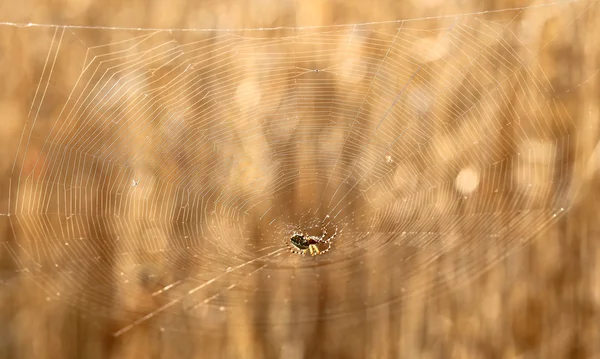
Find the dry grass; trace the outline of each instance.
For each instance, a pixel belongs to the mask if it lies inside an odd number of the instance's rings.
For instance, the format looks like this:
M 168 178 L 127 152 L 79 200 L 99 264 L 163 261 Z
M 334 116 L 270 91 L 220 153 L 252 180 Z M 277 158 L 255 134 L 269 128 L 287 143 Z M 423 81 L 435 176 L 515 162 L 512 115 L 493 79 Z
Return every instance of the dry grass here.
M 586 0 L 546 7 L 522 1 L 296 1 L 266 0 L 230 2 L 51 0 L 7 2 L 0 5 L 0 22 L 85 25 L 81 27 L 0 27 L 0 358 L 323 358 L 591 358 L 600 355 L 600 258 L 598 208 L 600 154 L 598 148 L 600 65 L 600 4 Z M 343 229 L 331 252 L 317 258 L 304 258 L 282 251 L 288 225 L 311 217 L 316 220 L 341 209 L 336 224 Z M 181 74 L 181 66 L 193 63 L 199 69 L 198 84 L 160 92 Z M 208 31 L 151 31 L 130 29 L 241 28 L 277 27 L 268 31 L 235 31 L 234 36 Z M 347 24 L 379 22 L 358 27 L 369 31 L 360 44 L 355 27 L 297 29 L 301 26 Z M 101 95 L 78 108 L 77 97 L 91 93 Z M 397 77 L 377 74 L 393 62 Z M 387 25 L 384 20 L 435 18 Z M 235 55 L 221 47 L 227 40 L 240 52 Z M 113 89 L 86 90 L 86 81 Z M 473 15 L 467 13 L 511 8 L 516 10 Z M 368 60 L 370 73 L 355 76 Z M 116 101 L 103 96 L 115 93 L 128 95 Z M 449 33 L 457 47 L 443 47 Z M 397 134 L 407 134 L 383 152 Z M 413 46 L 390 52 L 392 44 Z M 138 123 L 146 127 L 119 127 L 124 123 Z M 420 96 L 434 98 L 424 108 Z M 107 80 L 102 73 L 126 75 Z M 82 72 L 87 64 L 100 72 Z M 149 113 L 137 112 L 148 103 Z

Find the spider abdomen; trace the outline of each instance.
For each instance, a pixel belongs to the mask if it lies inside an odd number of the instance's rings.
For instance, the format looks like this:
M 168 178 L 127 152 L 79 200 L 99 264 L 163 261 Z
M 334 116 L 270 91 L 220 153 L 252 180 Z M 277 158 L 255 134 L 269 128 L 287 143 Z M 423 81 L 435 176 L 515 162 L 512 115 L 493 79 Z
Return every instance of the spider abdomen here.
M 291 244 L 299 250 L 306 250 L 308 249 L 310 244 L 308 239 L 305 236 L 297 234 L 293 236 L 290 239 Z

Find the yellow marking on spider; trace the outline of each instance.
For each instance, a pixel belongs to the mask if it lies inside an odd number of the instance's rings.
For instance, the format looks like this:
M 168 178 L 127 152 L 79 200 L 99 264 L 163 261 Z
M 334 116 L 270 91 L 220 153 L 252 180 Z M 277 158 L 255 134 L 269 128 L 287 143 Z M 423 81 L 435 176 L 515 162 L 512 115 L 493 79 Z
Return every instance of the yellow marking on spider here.
M 317 246 L 313 244 L 309 245 L 309 250 L 311 255 L 313 256 L 317 254 L 320 254 L 320 252 Z

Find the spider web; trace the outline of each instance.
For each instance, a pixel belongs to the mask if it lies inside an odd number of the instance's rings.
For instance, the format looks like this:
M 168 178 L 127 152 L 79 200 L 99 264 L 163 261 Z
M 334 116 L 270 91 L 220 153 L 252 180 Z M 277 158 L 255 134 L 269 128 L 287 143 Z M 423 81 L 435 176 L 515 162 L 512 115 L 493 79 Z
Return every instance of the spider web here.
M 4 23 L 2 28 L 18 41 L 39 43 L 40 64 L 31 93 L 31 107 L 16 146 L 8 191 L 8 208 L 2 217 L 10 222 L 12 237 L 2 242 L 2 249 L 11 255 L 19 275 L 27 276 L 47 292 L 47 300 L 57 300 L 117 322 L 116 337 L 145 323 L 175 330 L 196 317 L 195 327 L 202 331 L 265 301 L 301 308 L 298 313 L 275 321 L 285 323 L 343 317 L 365 308 L 372 310 L 396 301 L 443 293 L 442 281 L 466 282 L 529 241 L 569 208 L 574 194 L 573 160 L 577 154 L 576 124 L 560 98 L 571 89 L 550 80 L 540 63 L 549 45 L 567 29 L 572 29 L 593 3 L 580 1 L 453 16 L 334 26 L 261 29 L 137 29 Z M 289 253 L 287 243 L 294 230 L 317 230 L 321 222 L 340 229 L 330 252 L 317 258 Z M 561 12 L 568 19 L 549 42 L 540 44 L 523 23 L 528 16 L 553 16 Z M 386 281 L 396 285 L 385 288 L 386 295 L 353 300 L 364 287 L 352 284 L 366 278 L 372 280 L 371 289 Z M 304 288 L 329 283 L 328 300 L 318 311 Z M 368 263 L 387 263 L 387 270 L 369 278 Z M 268 319 L 256 317 L 241 319 L 240 324 L 259 325 Z M 453 271 L 439 264 L 452 261 Z

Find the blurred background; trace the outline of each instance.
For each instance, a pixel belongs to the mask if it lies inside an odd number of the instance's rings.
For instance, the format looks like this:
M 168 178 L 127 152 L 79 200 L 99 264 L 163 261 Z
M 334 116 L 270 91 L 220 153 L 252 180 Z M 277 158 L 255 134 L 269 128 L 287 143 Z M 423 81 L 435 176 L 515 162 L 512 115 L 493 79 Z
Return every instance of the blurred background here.
M 39 1 L 0 2 L 0 358 L 591 358 L 600 357 L 600 259 L 598 208 L 600 46 L 600 9 L 597 0 L 555 1 L 274 1 Z M 324 254 L 313 257 L 290 252 L 290 237 L 298 232 L 331 240 L 317 246 Z

